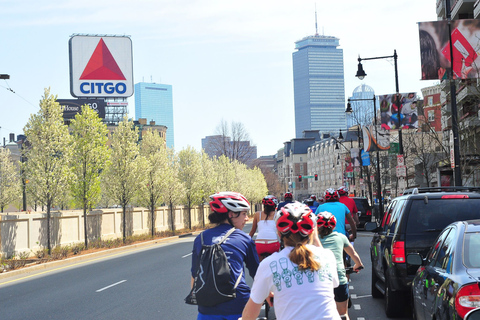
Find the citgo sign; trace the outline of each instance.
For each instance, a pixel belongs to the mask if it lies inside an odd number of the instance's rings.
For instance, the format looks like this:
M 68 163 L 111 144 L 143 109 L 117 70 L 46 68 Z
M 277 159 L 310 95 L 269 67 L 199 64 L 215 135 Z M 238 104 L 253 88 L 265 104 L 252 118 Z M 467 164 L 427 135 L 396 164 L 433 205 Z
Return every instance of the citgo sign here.
M 132 45 L 131 38 L 124 36 L 101 36 L 75 35 L 70 38 L 69 44 L 70 58 L 70 87 L 72 96 L 80 98 L 113 97 L 128 97 L 132 96 L 134 91 L 133 80 Z

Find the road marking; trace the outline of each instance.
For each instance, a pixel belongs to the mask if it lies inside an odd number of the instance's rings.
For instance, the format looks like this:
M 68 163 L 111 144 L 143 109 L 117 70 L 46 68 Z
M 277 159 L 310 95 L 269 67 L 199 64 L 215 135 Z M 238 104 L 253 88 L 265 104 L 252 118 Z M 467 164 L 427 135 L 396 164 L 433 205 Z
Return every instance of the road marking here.
M 351 294 L 351 298 L 353 299 L 357 299 L 357 295 L 355 294 Z
M 354 288 L 354 286 L 350 285 L 349 288 L 349 290 L 353 290 Z
M 354 304 L 353 306 L 355 310 L 361 310 L 361 306 L 358 304 Z
M 184 258 L 189 256 L 193 254 L 191 253 L 188 254 L 181 257 Z
M 100 292 L 115 286 L 122 283 L 127 281 L 128 280 L 123 280 L 118 282 L 103 288 L 98 290 L 96 290 L 96 292 Z
M 365 295 L 363 296 L 356 296 L 356 299 L 364 298 L 369 297 L 371 297 L 371 295 Z
M 357 320 L 365 320 L 365 318 L 363 317 L 357 317 Z

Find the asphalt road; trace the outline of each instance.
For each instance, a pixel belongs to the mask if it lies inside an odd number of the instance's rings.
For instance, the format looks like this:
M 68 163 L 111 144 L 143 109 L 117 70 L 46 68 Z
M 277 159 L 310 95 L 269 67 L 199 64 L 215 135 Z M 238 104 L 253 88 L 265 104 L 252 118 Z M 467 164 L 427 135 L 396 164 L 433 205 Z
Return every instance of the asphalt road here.
M 87 260 L 65 263 L 42 270 L 6 278 L 0 277 L 0 320 L 16 319 L 184 319 L 196 319 L 197 311 L 195 306 L 186 305 L 183 300 L 190 290 L 190 268 L 192 243 L 195 236 L 188 236 L 130 250 L 125 252 L 109 253 Z M 350 284 L 353 306 L 349 310 L 350 319 L 362 320 L 386 319 L 383 299 L 373 299 L 370 293 L 371 265 L 369 255 L 370 233 L 360 231 L 355 246 L 363 261 L 365 268 L 361 273 L 352 275 Z M 252 281 L 247 275 L 247 281 L 250 285 Z M 269 319 L 276 319 L 272 312 Z M 250 224 L 244 230 L 248 232 Z M 411 318 L 399 318 L 405 320 Z

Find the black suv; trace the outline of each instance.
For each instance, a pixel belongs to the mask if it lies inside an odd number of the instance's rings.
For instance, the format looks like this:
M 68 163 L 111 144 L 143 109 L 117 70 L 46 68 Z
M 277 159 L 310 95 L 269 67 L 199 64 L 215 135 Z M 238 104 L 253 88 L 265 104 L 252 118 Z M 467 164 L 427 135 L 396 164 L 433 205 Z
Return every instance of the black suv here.
M 411 301 L 411 284 L 419 265 L 409 265 L 406 261 L 406 255 L 412 253 L 418 253 L 424 258 L 438 235 L 446 226 L 455 221 L 476 219 L 480 218 L 480 189 L 465 187 L 440 187 L 438 188 L 418 188 L 406 190 L 403 195 L 392 200 L 385 213 L 379 227 L 374 222 L 365 224 L 366 230 L 375 232 L 371 244 L 370 250 L 372 265 L 372 276 L 371 291 L 374 298 L 385 297 L 385 309 L 387 317 L 394 317 L 402 315 Z
M 351 198 L 355 201 L 356 206 L 358 210 L 358 216 L 360 224 L 359 225 L 360 228 L 363 228 L 366 222 L 371 222 L 372 220 L 372 208 L 369 203 L 368 199 L 364 197 L 355 197 Z

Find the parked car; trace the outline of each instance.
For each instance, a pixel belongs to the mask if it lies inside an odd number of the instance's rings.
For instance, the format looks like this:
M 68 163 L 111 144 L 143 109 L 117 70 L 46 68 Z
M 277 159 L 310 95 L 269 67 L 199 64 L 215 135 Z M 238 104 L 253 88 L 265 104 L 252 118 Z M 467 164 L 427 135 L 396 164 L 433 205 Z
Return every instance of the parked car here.
M 358 210 L 358 216 L 360 224 L 359 225 L 360 228 L 363 228 L 366 222 L 371 222 L 372 220 L 372 207 L 369 202 L 367 198 L 363 197 L 353 197 L 354 200 Z
M 417 253 L 426 258 L 429 250 L 438 235 L 446 226 L 455 221 L 480 219 L 480 196 L 479 189 L 463 187 L 451 187 L 447 188 L 420 188 L 412 190 L 406 190 L 403 195 L 392 200 L 387 209 L 379 226 L 375 223 L 366 223 L 365 230 L 375 232 L 371 243 L 370 252 L 372 264 L 371 291 L 374 298 L 385 297 L 385 312 L 388 317 L 400 316 L 407 310 L 411 300 L 411 284 L 419 265 L 411 265 L 406 260 L 406 254 Z
M 426 259 L 422 259 L 418 253 L 407 255 L 407 261 L 420 266 L 412 283 L 413 307 L 414 319 L 421 320 L 463 319 L 468 312 L 480 306 L 480 226 L 480 220 L 472 220 L 468 221 L 458 221 L 451 224 L 444 229 L 437 238 Z

